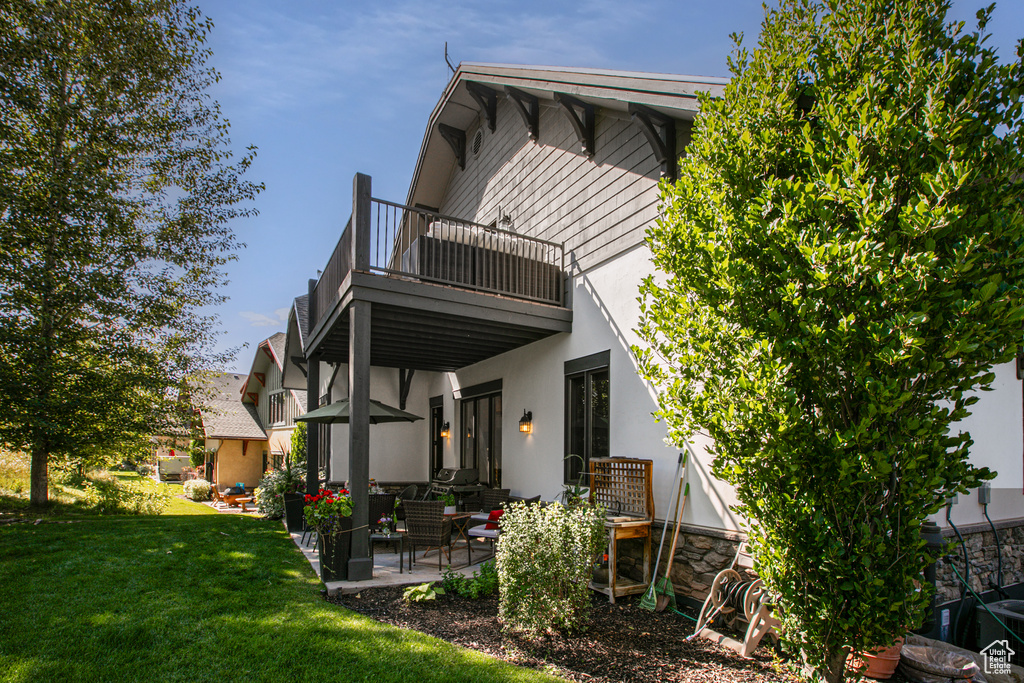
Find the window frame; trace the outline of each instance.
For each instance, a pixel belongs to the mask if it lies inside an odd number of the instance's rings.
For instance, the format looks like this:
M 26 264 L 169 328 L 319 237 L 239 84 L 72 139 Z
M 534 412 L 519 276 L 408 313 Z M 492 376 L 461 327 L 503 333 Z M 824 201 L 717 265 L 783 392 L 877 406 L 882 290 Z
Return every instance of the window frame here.
M 611 380 L 610 365 L 610 349 L 564 362 L 564 437 L 563 460 L 563 483 L 567 485 L 576 484 L 584 473 L 589 472 L 589 464 L 592 457 L 608 457 L 610 453 Z M 594 447 L 593 376 L 599 373 L 607 373 L 608 390 L 607 394 L 608 414 L 606 418 L 608 425 L 608 445 L 609 453 L 594 455 Z M 583 453 L 575 453 L 583 458 L 579 473 L 573 478 L 573 464 L 568 457 L 573 451 L 572 393 L 571 382 L 582 377 L 583 381 L 584 402 Z

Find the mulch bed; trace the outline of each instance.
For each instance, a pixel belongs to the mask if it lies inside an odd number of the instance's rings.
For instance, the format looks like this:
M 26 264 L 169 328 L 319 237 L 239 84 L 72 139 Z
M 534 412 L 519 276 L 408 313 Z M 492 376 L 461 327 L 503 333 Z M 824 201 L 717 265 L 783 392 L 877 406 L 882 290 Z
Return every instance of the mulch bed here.
M 402 587 L 370 588 L 357 595 L 338 595 L 327 600 L 382 622 L 427 633 L 455 644 L 483 652 L 518 665 L 546 670 L 573 681 L 592 683 L 630 682 L 637 683 L 672 681 L 730 683 L 789 683 L 797 680 L 775 658 L 769 648 L 762 646 L 752 659 L 743 659 L 731 651 L 703 639 L 685 640 L 693 631 L 693 622 L 669 611 L 658 613 L 639 608 L 639 598 L 622 598 L 612 606 L 605 596 L 595 595 L 587 626 L 580 633 L 548 635 L 532 641 L 516 635 L 503 632 L 497 619 L 498 601 L 496 596 L 473 600 L 454 595 L 439 596 L 435 602 L 406 604 L 402 599 Z

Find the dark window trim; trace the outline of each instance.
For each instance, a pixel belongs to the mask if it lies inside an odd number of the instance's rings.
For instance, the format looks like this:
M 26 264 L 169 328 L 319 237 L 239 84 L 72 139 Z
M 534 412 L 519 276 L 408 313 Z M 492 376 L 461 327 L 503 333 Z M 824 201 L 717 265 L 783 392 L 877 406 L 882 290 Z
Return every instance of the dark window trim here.
M 583 357 L 566 361 L 564 364 L 564 373 L 566 376 L 578 374 L 585 371 L 594 370 L 610 366 L 610 349 Z
M 438 396 L 432 397 L 429 398 L 429 407 L 432 408 L 439 407 L 443 407 L 443 394 Z
M 455 399 L 468 399 L 501 392 L 502 388 L 503 380 L 500 378 L 498 379 L 464 388 L 453 392 Z
M 593 372 L 600 371 L 608 371 L 609 392 L 609 406 L 611 390 L 610 349 L 579 358 L 565 361 L 564 366 L 565 370 L 563 382 L 564 423 L 563 468 L 563 482 L 567 484 L 576 483 L 570 477 L 571 464 L 566 457 L 570 454 L 571 444 L 571 408 L 569 400 L 570 393 L 569 386 L 570 380 L 581 375 L 585 376 L 585 387 L 590 380 L 586 376 Z M 581 454 L 584 459 L 582 467 L 583 472 L 588 471 L 590 454 L 585 452 Z M 588 396 L 587 418 L 589 422 L 591 410 Z M 589 433 L 589 425 L 584 429 Z

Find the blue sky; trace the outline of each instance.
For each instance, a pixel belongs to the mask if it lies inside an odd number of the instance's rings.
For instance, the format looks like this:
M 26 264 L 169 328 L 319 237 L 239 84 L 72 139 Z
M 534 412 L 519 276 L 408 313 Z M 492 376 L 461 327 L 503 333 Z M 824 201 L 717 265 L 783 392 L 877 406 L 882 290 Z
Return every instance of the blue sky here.
M 228 267 L 227 302 L 217 309 L 222 327 L 221 348 L 241 347 L 234 368 L 247 371 L 257 342 L 284 328 L 287 309 L 327 260 L 350 213 L 352 175 L 359 171 L 373 176 L 373 196 L 403 202 L 427 121 L 451 74 L 443 58 L 446 40 L 451 61 L 570 66 L 727 77 L 726 59 L 732 47 L 729 33 L 744 32 L 746 45 L 755 45 L 763 12 L 760 0 L 601 0 L 590 2 L 480 0 L 447 2 L 424 0 L 319 2 L 312 0 L 198 0 L 201 9 L 214 20 L 212 63 L 223 77 L 212 92 L 232 126 L 232 141 L 238 151 L 251 143 L 260 149 L 249 177 L 267 186 L 255 204 L 260 215 L 236 222 L 233 228 L 247 246 Z M 1024 36 L 1024 3 L 1002 0 L 989 27 L 1001 56 L 1012 57 L 1015 39 Z M 988 1 L 959 0 L 950 16 L 973 25 L 974 12 Z

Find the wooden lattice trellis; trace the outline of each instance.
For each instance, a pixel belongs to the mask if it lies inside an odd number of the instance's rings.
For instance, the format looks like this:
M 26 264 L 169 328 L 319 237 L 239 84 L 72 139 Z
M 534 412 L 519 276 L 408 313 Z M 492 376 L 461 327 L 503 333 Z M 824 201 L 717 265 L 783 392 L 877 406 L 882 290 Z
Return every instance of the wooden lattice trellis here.
M 649 460 L 622 458 L 590 459 L 591 489 L 591 499 L 604 506 L 610 516 L 625 516 L 653 520 L 655 514 L 652 485 L 652 476 L 653 462 Z
M 651 538 L 650 529 L 654 516 L 654 507 L 652 481 L 653 461 L 627 458 L 590 459 L 590 495 L 592 500 L 604 506 L 609 516 L 605 524 L 608 540 L 607 548 L 609 565 L 607 584 L 591 583 L 591 588 L 607 595 L 613 604 L 617 596 L 642 593 L 646 590 L 651 580 Z M 643 566 L 643 580 L 639 583 L 617 574 L 618 541 L 639 538 L 644 545 Z

